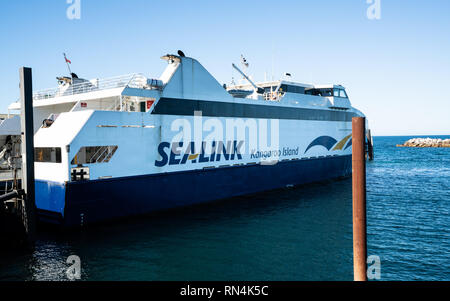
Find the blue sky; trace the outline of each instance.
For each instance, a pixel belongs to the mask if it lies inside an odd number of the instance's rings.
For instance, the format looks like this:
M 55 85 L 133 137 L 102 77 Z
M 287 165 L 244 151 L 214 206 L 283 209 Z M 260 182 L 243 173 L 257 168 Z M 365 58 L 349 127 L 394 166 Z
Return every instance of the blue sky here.
M 0 2 L 0 112 L 6 112 L 8 104 L 18 98 L 18 67 L 25 66 L 33 67 L 34 89 L 42 89 L 56 86 L 55 77 L 68 73 L 61 53 L 66 52 L 72 63 L 72 70 L 84 78 L 106 77 L 136 72 L 157 78 L 167 64 L 158 58 L 165 53 L 174 53 L 179 49 L 200 61 L 221 83 L 230 83 L 232 74 L 231 62 L 239 63 L 241 53 L 245 55 L 250 64 L 249 73 L 255 80 L 264 80 L 264 72 L 271 76 L 273 66 L 275 78 L 286 72 L 292 73 L 294 80 L 309 83 L 337 83 L 346 86 L 353 105 L 366 114 L 375 135 L 415 135 L 450 134 L 450 0 L 417 1 L 405 0 L 381 0 L 381 20 L 369 20 L 365 14 L 369 5 L 366 0 L 256 1 L 210 1 L 81 0 L 81 20 L 69 20 L 65 12 L 69 6 L 65 0 L 16 0 Z

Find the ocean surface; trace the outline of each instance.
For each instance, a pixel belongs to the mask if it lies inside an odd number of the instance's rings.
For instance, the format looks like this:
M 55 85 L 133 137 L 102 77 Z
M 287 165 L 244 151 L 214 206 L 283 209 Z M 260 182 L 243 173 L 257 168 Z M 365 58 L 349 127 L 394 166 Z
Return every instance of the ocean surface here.
M 352 280 L 352 205 L 351 178 L 232 199 L 83 229 L 79 231 L 65 232 L 48 229 L 40 232 L 33 254 L 15 254 L 0 257 L 0 280 L 67 280 L 66 271 L 70 265 L 65 262 L 69 255 L 78 255 L 81 261 L 82 280 Z M 378 255 L 381 261 L 381 280 L 450 280 L 450 149 L 397 148 L 395 144 L 400 144 L 412 137 L 374 137 L 375 161 L 367 163 L 367 195 L 368 255 Z M 428 136 L 432 137 L 449 138 L 444 136 Z

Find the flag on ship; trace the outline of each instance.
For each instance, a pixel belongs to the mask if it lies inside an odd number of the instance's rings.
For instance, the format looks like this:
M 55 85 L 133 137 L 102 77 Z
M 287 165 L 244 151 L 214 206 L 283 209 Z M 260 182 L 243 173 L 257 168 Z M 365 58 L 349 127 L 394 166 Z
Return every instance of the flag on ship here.
M 72 62 L 68 59 L 67 58 L 65 53 L 64 56 L 66 63 L 72 64 L 70 63 Z

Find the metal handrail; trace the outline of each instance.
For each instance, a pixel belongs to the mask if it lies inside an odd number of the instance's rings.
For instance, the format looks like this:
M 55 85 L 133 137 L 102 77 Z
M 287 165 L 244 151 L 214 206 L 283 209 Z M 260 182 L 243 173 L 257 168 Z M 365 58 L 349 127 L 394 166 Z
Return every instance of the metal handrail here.
M 270 92 L 265 92 L 263 95 L 264 100 L 269 101 L 279 101 L 284 97 L 285 93 L 283 92 L 279 92 L 271 91 L 273 92 L 268 91 Z
M 113 153 L 113 150 L 109 147 L 111 146 L 101 146 L 98 151 L 95 152 L 90 161 L 92 161 L 89 163 L 97 163 L 102 162 L 107 158 Z
M 92 162 L 90 163 L 98 163 L 98 159 L 108 150 L 108 147 L 102 146 L 93 154 L 90 161 Z
M 86 93 L 94 91 L 99 91 L 116 88 L 122 88 L 126 87 L 137 88 L 143 88 L 147 83 L 147 78 L 141 74 L 131 74 L 102 79 L 98 79 L 94 82 L 92 81 L 88 81 L 81 83 L 75 84 L 68 86 L 66 90 L 61 90 L 61 87 L 54 88 L 38 91 L 33 94 L 33 100 L 40 100 L 58 97 L 59 96 L 68 96 Z

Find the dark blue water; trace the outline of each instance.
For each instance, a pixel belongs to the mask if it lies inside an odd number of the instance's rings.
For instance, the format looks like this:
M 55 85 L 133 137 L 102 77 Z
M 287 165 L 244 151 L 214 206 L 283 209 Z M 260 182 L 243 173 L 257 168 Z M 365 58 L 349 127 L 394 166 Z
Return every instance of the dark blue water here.
M 80 232 L 62 233 L 47 230 L 40 233 L 35 252 L 27 255 L 9 255 L 0 259 L 0 280 L 66 280 L 67 256 L 75 254 L 81 258 L 82 280 L 352 280 L 352 210 L 351 179 L 347 179 L 229 200 L 86 229 Z M 367 164 L 368 202 L 368 253 L 381 258 L 381 280 L 450 280 L 450 149 L 421 149 L 395 148 L 396 144 L 402 143 L 411 137 L 375 137 L 376 160 Z
M 388 280 L 450 280 L 450 148 L 396 148 L 395 144 L 400 144 L 412 137 L 376 137 L 374 143 L 376 147 L 376 160 L 368 165 L 367 173 L 368 215 L 368 253 L 379 255 L 382 261 L 382 278 Z M 429 136 L 433 138 L 450 138 L 447 136 Z

